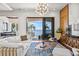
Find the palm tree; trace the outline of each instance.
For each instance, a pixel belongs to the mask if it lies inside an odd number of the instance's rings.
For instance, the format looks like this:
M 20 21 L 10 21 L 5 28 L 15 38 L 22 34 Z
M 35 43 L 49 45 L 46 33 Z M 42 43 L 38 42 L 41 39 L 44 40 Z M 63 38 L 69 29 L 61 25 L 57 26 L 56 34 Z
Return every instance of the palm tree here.
M 35 31 L 35 27 L 32 23 L 29 27 L 29 28 L 31 31 L 32 36 L 34 34 L 33 31 Z
M 49 25 L 48 27 L 46 23 L 45 25 L 45 29 L 49 29 Z
M 32 30 L 32 29 L 35 30 L 35 26 L 32 24 L 28 27 Z

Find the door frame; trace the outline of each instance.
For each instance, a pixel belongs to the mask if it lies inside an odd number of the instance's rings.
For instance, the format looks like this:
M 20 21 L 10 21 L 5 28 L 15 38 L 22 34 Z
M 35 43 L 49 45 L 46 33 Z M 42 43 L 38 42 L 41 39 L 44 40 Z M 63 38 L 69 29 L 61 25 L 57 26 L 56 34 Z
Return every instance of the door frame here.
M 53 23 L 52 22 L 52 26 L 53 24 L 52 29 L 53 27 L 52 32 L 52 37 L 56 36 L 55 35 L 55 18 L 53 17 L 48 17 L 48 18 L 51 18 Z M 28 18 L 43 18 L 43 22 L 45 18 L 47 18 L 47 17 L 27 17 Z

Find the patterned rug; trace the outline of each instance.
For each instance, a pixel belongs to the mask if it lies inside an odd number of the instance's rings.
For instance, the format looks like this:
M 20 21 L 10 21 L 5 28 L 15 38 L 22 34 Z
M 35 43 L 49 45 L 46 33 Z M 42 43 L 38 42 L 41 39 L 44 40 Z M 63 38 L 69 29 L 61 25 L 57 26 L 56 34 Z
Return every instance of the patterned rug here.
M 46 45 L 47 43 L 49 47 L 50 44 L 51 47 L 47 49 L 36 49 L 35 47 L 39 45 L 40 44 L 42 43 L 40 42 L 32 42 L 32 43 L 26 54 L 26 56 L 53 56 L 52 53 L 53 50 L 56 45 L 54 42 L 53 44 L 50 42 L 45 42 Z

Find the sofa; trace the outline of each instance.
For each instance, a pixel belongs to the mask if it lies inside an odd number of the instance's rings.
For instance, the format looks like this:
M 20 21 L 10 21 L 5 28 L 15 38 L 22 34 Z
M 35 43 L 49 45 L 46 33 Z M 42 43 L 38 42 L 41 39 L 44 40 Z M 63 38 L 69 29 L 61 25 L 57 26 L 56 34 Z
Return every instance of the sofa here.
M 64 34 L 60 37 L 59 41 L 60 43 L 73 52 L 74 55 L 74 51 L 73 48 L 77 49 L 78 51 L 79 47 L 79 38 L 70 37 L 66 34 Z
M 31 36 L 27 37 L 27 40 L 23 40 L 22 42 L 21 36 L 11 36 L 13 37 L 9 37 L 1 39 L 0 40 L 0 56 L 24 56 L 26 53 L 28 49 L 29 48 L 32 41 L 30 37 Z
M 72 54 L 68 49 L 64 48 L 56 48 L 56 46 L 52 52 L 53 56 L 72 56 Z M 62 53 L 61 54 L 61 52 L 62 52 Z
M 72 52 L 68 49 L 58 42 L 54 42 L 56 43 L 56 45 L 53 50 L 52 53 L 53 56 L 72 56 Z M 62 52 L 62 53 L 61 54 L 61 52 Z
M 67 34 L 63 34 L 65 35 L 62 35 L 59 41 L 61 43 L 66 46 L 71 50 L 73 48 L 78 48 L 79 50 L 79 37 L 78 39 L 76 38 L 69 37 Z

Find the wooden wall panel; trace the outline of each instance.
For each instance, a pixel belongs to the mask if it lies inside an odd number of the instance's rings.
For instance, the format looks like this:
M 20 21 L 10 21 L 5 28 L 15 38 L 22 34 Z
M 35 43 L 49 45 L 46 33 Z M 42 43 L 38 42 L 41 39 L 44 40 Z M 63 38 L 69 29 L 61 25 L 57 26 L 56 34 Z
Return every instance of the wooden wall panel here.
M 65 31 L 68 26 L 69 14 L 69 6 L 67 4 L 62 10 L 61 8 L 60 15 L 60 27 L 63 31 L 64 33 Z

